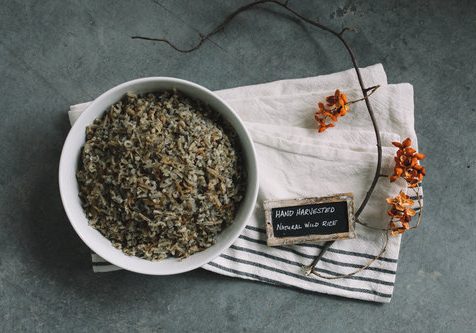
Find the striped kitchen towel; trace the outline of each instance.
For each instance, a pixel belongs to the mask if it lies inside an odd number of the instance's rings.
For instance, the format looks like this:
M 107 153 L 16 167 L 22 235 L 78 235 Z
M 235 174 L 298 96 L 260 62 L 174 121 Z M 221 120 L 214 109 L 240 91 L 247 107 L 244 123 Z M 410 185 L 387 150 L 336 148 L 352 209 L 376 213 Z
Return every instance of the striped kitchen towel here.
M 255 210 L 243 232 L 232 246 L 211 262 L 203 266 L 204 269 L 225 275 L 341 296 L 378 302 L 389 302 L 393 294 L 401 237 L 390 237 L 385 254 L 365 270 L 351 277 L 332 280 L 303 275 L 301 267 L 309 264 L 322 248 L 323 243 L 272 247 L 267 247 L 262 200 L 323 196 L 336 193 L 353 192 L 357 208 L 363 199 L 372 179 L 377 158 L 375 135 L 364 103 L 353 104 L 350 112 L 337 123 L 335 127 L 321 134 L 316 133 L 313 117 L 317 101 L 322 100 L 337 88 L 343 90 L 351 100 L 362 97 L 353 68 L 343 72 L 315 77 L 280 81 L 216 91 L 240 116 L 250 133 L 255 144 L 258 162 L 260 189 Z M 387 174 L 392 172 L 395 149 L 390 143 L 410 137 L 416 146 L 413 109 L 413 90 L 410 84 L 387 84 L 386 74 L 381 64 L 361 69 L 366 86 L 381 85 L 372 98 L 372 103 L 381 132 L 383 147 L 383 172 Z M 356 225 L 357 239 L 336 241 L 319 263 L 318 270 L 322 273 L 332 276 L 349 273 L 361 267 L 379 253 L 385 241 L 385 236 L 382 232 Z M 385 227 L 387 222 L 385 197 L 396 195 L 404 185 L 383 179 L 379 183 L 360 219 L 373 226 Z M 94 272 L 105 272 L 121 269 L 108 263 L 96 254 L 92 254 Z M 72 105 L 68 115 L 72 125 L 89 103 Z

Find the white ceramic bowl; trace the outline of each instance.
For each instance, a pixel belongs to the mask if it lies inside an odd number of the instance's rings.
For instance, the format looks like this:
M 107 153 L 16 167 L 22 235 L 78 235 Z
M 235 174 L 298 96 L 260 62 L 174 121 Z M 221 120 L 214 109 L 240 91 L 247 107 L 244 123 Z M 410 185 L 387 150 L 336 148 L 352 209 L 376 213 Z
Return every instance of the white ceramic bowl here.
M 126 82 L 111 89 L 100 96 L 83 112 L 70 131 L 63 147 L 59 168 L 59 183 L 61 198 L 67 215 L 74 229 L 90 249 L 109 262 L 127 270 L 145 274 L 162 275 L 177 274 L 195 269 L 211 261 L 231 245 L 241 233 L 254 207 L 258 189 L 258 178 L 255 151 L 250 136 L 238 116 L 224 101 L 211 91 L 197 84 L 184 80 L 166 77 L 149 77 Z M 81 148 L 85 141 L 85 129 L 111 105 L 120 100 L 127 92 L 142 93 L 173 89 L 177 89 L 187 95 L 205 102 L 215 111 L 219 113 L 230 123 L 237 133 L 242 147 L 247 174 L 247 187 L 245 195 L 233 223 L 222 231 L 217 238 L 216 244 L 183 260 L 169 258 L 162 261 L 150 261 L 127 255 L 112 246 L 110 242 L 96 230 L 89 225 L 78 196 L 78 184 L 75 175 Z

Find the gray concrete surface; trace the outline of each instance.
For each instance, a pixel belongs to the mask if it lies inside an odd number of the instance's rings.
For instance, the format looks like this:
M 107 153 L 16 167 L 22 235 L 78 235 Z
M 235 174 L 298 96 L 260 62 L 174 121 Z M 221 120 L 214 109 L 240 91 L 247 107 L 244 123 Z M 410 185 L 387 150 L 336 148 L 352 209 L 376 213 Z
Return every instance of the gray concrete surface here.
M 290 20 L 281 11 L 258 9 L 241 16 L 223 32 L 194 53 L 182 55 L 163 45 L 129 39 L 134 34 L 168 37 L 183 45 L 191 44 L 198 32 L 210 30 L 224 15 L 245 1 L 94 1 L 2 1 L 0 7 L 0 331 L 79 332 L 83 331 L 258 332 L 328 331 L 393 332 L 473 332 L 476 324 L 476 236 L 475 229 L 476 150 L 475 71 L 476 37 L 476 1 L 291 1 L 295 8 L 336 28 L 346 25 L 357 28 L 360 32 L 348 35 L 362 66 L 383 62 L 391 82 L 411 82 L 415 87 L 416 126 L 421 148 L 429 157 L 425 163 L 429 171 L 426 181 L 426 210 L 423 227 L 404 236 L 394 298 L 389 305 L 381 305 L 298 291 L 224 277 L 200 270 L 173 277 L 152 277 L 123 272 L 96 275 L 91 272 L 88 251 L 68 223 L 58 195 L 57 172 L 60 151 L 69 128 L 66 111 L 70 104 L 89 100 L 118 83 L 142 76 L 167 75 L 191 80 L 213 89 L 328 73 L 349 68 L 349 60 L 338 43 L 326 34 Z

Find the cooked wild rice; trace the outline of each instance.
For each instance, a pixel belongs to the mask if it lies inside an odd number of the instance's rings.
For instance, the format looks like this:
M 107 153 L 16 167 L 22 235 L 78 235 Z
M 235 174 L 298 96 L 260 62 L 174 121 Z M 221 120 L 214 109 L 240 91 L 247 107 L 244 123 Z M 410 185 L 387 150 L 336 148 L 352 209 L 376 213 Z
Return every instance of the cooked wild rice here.
M 90 224 L 126 254 L 152 260 L 158 260 L 171 256 L 183 258 L 212 246 L 217 235 L 226 226 L 232 223 L 238 206 L 244 194 L 245 178 L 235 132 L 204 104 L 173 91 L 167 91 L 162 93 L 143 96 L 128 94 L 119 102 L 115 104 L 86 129 L 86 141 L 82 150 L 77 176 L 82 204 Z

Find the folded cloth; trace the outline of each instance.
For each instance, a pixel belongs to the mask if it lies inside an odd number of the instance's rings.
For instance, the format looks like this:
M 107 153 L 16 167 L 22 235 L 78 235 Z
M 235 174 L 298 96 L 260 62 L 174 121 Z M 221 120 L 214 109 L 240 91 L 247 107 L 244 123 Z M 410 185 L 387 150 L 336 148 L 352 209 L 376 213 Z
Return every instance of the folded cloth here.
M 256 207 L 243 232 L 232 246 L 202 268 L 224 275 L 299 288 L 312 291 L 377 302 L 389 302 L 393 294 L 401 237 L 393 237 L 389 239 L 385 253 L 368 268 L 351 277 L 330 280 L 314 276 L 305 276 L 302 272 L 301 265 L 309 265 L 322 248 L 323 243 L 273 247 L 267 247 L 262 200 L 321 196 L 353 191 L 356 207 L 360 205 L 371 182 L 375 171 L 377 156 L 375 135 L 364 103 L 353 104 L 349 113 L 339 121 L 335 127 L 317 135 L 313 117 L 317 101 L 322 100 L 337 88 L 342 89 L 352 100 L 361 97 L 355 71 L 351 69 L 340 73 L 301 79 L 285 80 L 262 84 L 216 91 L 218 95 L 227 101 L 241 117 L 250 133 L 255 144 L 258 163 L 260 188 Z M 414 130 L 413 97 L 412 85 L 407 84 L 387 85 L 386 75 L 381 64 L 360 69 L 366 86 L 381 85 L 371 98 L 374 111 L 381 130 L 383 150 L 383 173 L 391 173 L 395 149 L 390 142 L 410 137 L 416 145 L 416 135 Z M 332 276 L 349 273 L 363 266 L 380 252 L 385 242 L 384 233 L 358 225 L 356 227 L 357 239 L 336 241 L 319 263 L 317 271 Z M 405 185 L 383 179 L 379 183 L 360 219 L 373 226 L 385 227 L 387 222 L 385 198 L 396 195 Z M 108 263 L 96 254 L 92 254 L 94 272 L 103 272 L 121 269 Z M 72 125 L 89 103 L 71 106 L 69 115 Z

